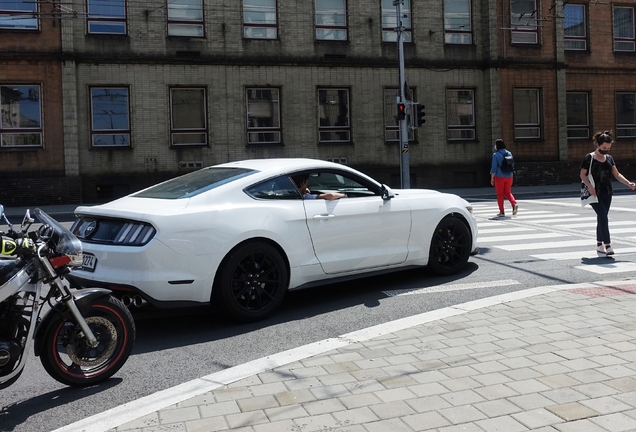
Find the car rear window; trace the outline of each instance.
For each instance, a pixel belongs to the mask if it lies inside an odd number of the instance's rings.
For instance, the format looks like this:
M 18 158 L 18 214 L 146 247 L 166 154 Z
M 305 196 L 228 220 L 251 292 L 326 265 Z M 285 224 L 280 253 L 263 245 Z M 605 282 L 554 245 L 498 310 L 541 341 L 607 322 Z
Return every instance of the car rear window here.
M 136 197 L 166 199 L 174 199 L 189 198 L 228 183 L 255 173 L 257 171 L 243 168 L 234 168 L 228 167 L 220 168 L 211 167 L 196 171 L 164 182 L 133 195 Z

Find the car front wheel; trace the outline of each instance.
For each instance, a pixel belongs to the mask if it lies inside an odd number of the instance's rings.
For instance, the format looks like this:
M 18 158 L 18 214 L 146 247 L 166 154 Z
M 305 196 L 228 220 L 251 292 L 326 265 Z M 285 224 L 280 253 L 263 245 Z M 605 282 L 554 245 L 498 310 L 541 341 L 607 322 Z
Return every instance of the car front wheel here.
M 461 270 L 467 263 L 471 250 L 472 238 L 469 230 L 464 221 L 456 216 L 450 215 L 444 218 L 438 225 L 435 230 L 431 242 L 428 266 L 435 273 L 441 275 L 449 275 L 454 274 Z
M 218 282 L 213 290 L 221 304 L 222 310 L 235 320 L 246 322 L 261 320 L 275 311 L 281 303 L 288 287 L 288 272 L 286 262 L 276 248 L 266 242 L 258 241 L 253 241 L 241 245 L 232 251 L 224 262 Z

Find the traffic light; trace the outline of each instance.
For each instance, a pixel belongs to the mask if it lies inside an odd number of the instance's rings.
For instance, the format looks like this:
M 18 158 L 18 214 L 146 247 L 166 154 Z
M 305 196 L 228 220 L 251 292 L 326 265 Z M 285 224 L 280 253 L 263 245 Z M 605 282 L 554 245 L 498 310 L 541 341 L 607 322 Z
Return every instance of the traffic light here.
M 421 127 L 426 122 L 424 108 L 425 110 L 425 105 L 417 103 L 419 104 L 415 104 L 416 111 L 415 118 L 415 126 L 417 127 Z
M 406 105 L 403 103 L 398 103 L 397 105 L 398 113 L 398 117 L 397 115 L 398 120 L 402 120 L 406 119 Z

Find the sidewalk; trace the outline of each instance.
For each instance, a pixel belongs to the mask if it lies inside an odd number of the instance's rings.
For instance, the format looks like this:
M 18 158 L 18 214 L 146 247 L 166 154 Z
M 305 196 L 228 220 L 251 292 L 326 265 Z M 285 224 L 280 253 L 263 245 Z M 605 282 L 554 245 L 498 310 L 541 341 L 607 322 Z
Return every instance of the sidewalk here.
M 174 431 L 298 432 L 321 431 L 358 432 L 401 432 L 424 431 L 449 432 L 514 432 L 518 431 L 563 432 L 636 431 L 636 281 L 619 281 L 606 283 L 552 286 L 530 289 L 471 302 L 418 315 L 319 342 L 221 371 L 98 414 L 57 431 L 114 431 L 145 432 Z

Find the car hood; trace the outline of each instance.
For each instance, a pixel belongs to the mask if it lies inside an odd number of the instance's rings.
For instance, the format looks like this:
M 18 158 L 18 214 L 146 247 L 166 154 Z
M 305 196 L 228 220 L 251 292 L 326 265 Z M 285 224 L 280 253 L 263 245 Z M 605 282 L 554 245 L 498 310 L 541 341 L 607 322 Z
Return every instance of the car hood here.
M 123 218 L 129 218 L 139 220 L 143 220 L 145 215 L 170 215 L 185 210 L 190 202 L 190 198 L 180 199 L 166 199 L 144 198 L 128 196 L 108 203 L 92 206 L 80 206 L 75 209 L 75 214 L 90 215 Z

